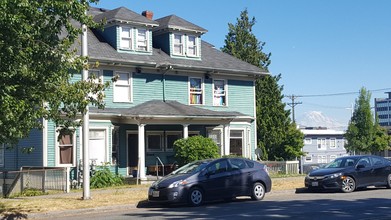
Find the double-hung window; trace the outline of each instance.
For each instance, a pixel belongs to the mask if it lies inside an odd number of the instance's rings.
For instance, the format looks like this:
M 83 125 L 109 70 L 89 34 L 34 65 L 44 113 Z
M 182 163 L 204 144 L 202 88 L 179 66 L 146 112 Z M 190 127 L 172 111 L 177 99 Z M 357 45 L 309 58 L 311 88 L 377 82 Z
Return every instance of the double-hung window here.
M 177 140 L 182 138 L 182 133 L 179 131 L 167 131 L 165 136 L 166 138 L 166 151 L 171 151 L 173 150 L 174 142 Z
M 226 85 L 225 80 L 216 80 L 218 79 L 214 80 L 213 100 L 213 105 L 216 106 L 225 106 L 227 105 L 226 94 Z
M 114 84 L 114 92 L 113 101 L 116 102 L 131 102 L 132 100 L 132 79 L 131 75 L 133 74 L 126 72 L 118 72 L 114 73 L 118 76 L 119 76 L 117 80 Z
M 336 139 L 334 138 L 332 138 L 328 141 L 330 141 L 330 149 L 335 149 L 336 147 Z
M 190 77 L 189 80 L 189 100 L 190 104 L 203 104 L 203 87 L 202 78 Z
M 321 150 L 325 150 L 327 149 L 326 140 L 327 139 L 317 139 L 317 144 L 318 148 L 316 149 Z
M 162 151 L 163 149 L 163 133 L 161 132 L 147 132 L 147 136 L 146 141 L 147 149 L 149 152 L 158 151 Z
M 178 55 L 184 55 L 184 44 L 183 35 L 179 34 L 174 34 L 173 52 L 173 54 Z
M 120 47 L 121 49 L 125 49 L 129 50 L 133 49 L 132 46 L 132 28 L 128 27 L 121 27 L 120 42 Z
M 198 56 L 197 38 L 196 36 L 188 36 L 187 45 L 187 56 L 191 56 L 194 57 Z
M 148 31 L 145 29 L 138 29 L 137 32 L 138 32 L 137 37 L 137 50 L 142 51 L 148 51 Z
M 58 134 L 58 145 L 57 143 L 58 149 L 57 153 L 58 157 L 58 164 L 61 166 L 70 166 L 75 164 L 75 135 L 73 130 L 69 130 L 63 129 L 65 130 L 60 130 Z

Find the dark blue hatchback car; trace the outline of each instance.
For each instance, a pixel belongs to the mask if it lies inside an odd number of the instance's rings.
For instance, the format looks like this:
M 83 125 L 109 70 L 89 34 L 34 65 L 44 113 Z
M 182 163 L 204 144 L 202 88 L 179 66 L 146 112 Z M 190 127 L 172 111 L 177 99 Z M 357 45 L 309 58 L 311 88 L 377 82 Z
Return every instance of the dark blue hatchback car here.
M 153 183 L 149 189 L 148 198 L 149 202 L 174 203 L 187 203 L 193 206 L 199 206 L 205 201 L 217 200 L 221 199 L 230 200 L 238 196 L 249 196 L 254 200 L 262 200 L 267 192 L 271 192 L 271 180 L 268 174 L 267 166 L 256 161 L 243 158 L 222 158 L 218 159 L 212 159 L 197 161 L 187 164 L 172 173 Z
M 310 172 L 305 179 L 305 186 L 309 189 L 336 189 L 347 193 L 352 192 L 358 188 L 370 186 L 384 186 L 391 189 L 391 161 L 383 157 L 371 155 L 360 155 L 358 156 L 347 156 L 338 158 L 324 167 Z

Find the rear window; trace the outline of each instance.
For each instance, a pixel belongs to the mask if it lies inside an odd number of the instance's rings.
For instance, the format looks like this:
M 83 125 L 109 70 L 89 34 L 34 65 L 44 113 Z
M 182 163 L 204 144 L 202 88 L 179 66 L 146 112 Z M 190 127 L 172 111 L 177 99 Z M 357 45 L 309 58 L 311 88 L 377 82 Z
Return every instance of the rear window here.
M 244 160 L 243 159 L 239 159 L 233 158 L 235 159 L 230 159 L 230 164 L 231 162 L 232 169 L 242 169 L 246 168 L 246 164 Z

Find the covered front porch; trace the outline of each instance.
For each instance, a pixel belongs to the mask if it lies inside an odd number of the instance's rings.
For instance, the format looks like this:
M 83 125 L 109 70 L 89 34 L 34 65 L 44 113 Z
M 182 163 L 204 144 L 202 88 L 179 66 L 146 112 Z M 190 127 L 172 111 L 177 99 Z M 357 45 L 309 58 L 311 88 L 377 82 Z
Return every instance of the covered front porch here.
M 175 164 L 173 144 L 176 140 L 190 136 L 199 135 L 212 138 L 220 148 L 221 155 L 227 155 L 234 154 L 251 158 L 252 154 L 251 139 L 253 132 L 253 118 L 237 112 L 214 111 L 198 107 L 185 105 L 175 101 L 151 101 L 126 109 L 115 109 L 95 110 L 94 114 L 101 116 L 109 116 L 114 126 L 112 133 L 113 139 L 113 149 L 117 148 L 116 153 L 113 157 L 120 161 L 117 163 L 120 168 L 127 168 L 126 174 L 131 175 L 136 169 L 141 180 L 146 180 L 149 173 L 158 172 L 162 175 L 163 168 L 156 170 L 156 165 L 162 165 L 166 166 L 165 172 L 169 171 L 168 167 Z

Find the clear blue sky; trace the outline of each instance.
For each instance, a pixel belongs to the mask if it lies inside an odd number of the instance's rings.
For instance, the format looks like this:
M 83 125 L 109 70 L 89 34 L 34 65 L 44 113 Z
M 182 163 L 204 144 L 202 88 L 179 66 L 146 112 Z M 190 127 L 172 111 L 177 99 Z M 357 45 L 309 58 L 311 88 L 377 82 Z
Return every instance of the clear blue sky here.
M 200 0 L 194 1 L 172 0 L 101 0 L 96 7 L 111 9 L 124 6 L 133 11 L 139 13 L 145 10 L 153 11 L 155 19 L 174 14 L 208 30 L 201 38 L 220 49 L 224 44 L 224 40 L 228 30 L 228 23 L 236 24 L 236 19 L 240 17 L 240 12 L 247 8 L 250 17 L 255 17 L 256 21 L 253 31 L 258 40 L 266 42 L 263 52 L 272 52 L 269 70 L 272 75 L 281 74 L 282 78 L 278 83 L 284 86 L 283 95 L 301 95 L 314 97 L 299 97 L 296 101 L 303 102 L 295 107 L 296 119 L 301 117 L 305 112 L 318 111 L 340 123 L 347 124 L 350 118 L 351 112 L 350 108 L 358 96 L 359 88 L 364 87 L 372 92 L 371 106 L 374 98 L 386 97 L 385 91 L 391 91 L 391 0 L 284 0 Z M 347 93 L 347 95 L 327 95 Z M 290 102 L 288 98 L 283 102 Z

